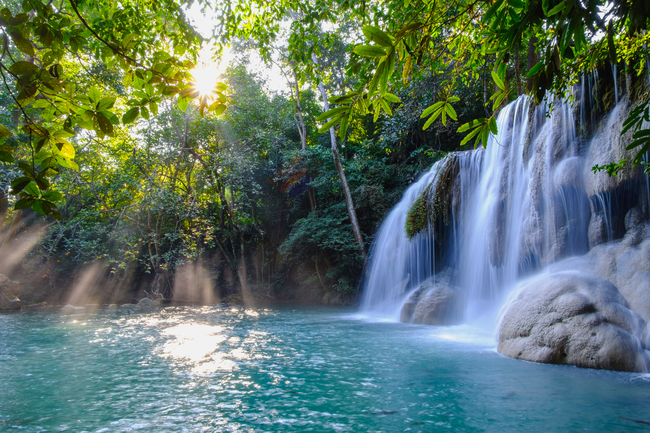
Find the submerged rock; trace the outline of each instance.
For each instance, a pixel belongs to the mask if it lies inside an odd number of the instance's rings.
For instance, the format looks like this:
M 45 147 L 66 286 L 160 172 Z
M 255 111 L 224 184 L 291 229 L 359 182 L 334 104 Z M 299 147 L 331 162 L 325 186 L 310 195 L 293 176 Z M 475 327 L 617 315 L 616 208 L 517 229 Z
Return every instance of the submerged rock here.
M 442 274 L 431 278 L 427 280 L 414 292 L 410 296 L 402 308 L 400 316 L 400 321 L 422 324 L 446 326 L 455 325 L 462 322 L 466 305 L 465 299 L 459 289 L 451 284 L 449 276 Z
M 76 306 L 68 304 L 61 308 L 61 313 L 65 314 L 69 314 L 85 310 L 85 307 L 80 306 Z
M 626 300 L 611 283 L 599 277 L 578 271 L 564 271 L 552 274 L 546 273 L 526 282 L 502 311 L 502 317 L 498 332 L 498 351 L 505 356 L 536 362 L 573 365 L 581 367 L 627 371 L 647 371 L 650 361 L 646 324 L 640 316 L 630 309 Z

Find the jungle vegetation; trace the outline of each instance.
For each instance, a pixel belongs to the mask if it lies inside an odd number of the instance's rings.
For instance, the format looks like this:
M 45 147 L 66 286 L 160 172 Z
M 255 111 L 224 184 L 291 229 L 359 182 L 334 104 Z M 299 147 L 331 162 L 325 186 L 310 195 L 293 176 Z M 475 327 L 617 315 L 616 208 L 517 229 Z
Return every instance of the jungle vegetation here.
M 91 269 L 100 277 L 102 301 L 128 300 L 141 295 L 173 298 L 181 270 L 191 269 L 209 281 L 219 297 L 349 302 L 355 298 L 373 236 L 381 221 L 409 183 L 449 151 L 486 144 L 489 133 L 496 133 L 496 115 L 501 107 L 525 92 L 538 102 L 566 96 L 582 74 L 599 69 L 625 84 L 627 95 L 637 104 L 625 126 L 635 131 L 632 147 L 638 150 L 634 161 L 616 161 L 604 168 L 613 174 L 625 164 L 638 164 L 650 146 L 650 131 L 642 127 L 650 118 L 649 100 L 646 85 L 650 4 L 641 0 L 428 0 L 198 1 L 204 13 L 218 22 L 211 36 L 199 35 L 187 14 L 192 1 L 14 0 L 0 10 L 0 229 L 0 272 L 17 274 L 31 287 L 31 300 L 58 299 Z M 279 67 L 288 86 L 273 90 L 242 61 L 230 65 L 209 93 L 199 89 L 192 74 L 203 46 L 210 44 L 217 58 L 226 46 L 258 52 L 266 62 Z M 618 65 L 619 75 L 611 75 L 611 65 Z

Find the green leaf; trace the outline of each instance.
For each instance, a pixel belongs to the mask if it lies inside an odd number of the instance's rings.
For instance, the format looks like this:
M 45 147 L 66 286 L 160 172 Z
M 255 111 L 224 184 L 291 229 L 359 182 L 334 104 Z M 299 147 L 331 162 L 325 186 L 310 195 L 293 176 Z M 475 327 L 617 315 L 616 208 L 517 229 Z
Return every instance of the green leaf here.
M 503 3 L 504 0 L 497 0 L 487 11 L 483 17 L 483 22 L 485 22 L 489 21 Z
M 181 98 L 178 98 L 177 102 L 179 109 L 183 112 L 185 112 L 189 104 L 189 99 L 184 97 L 179 97 Z
M 74 158 L 75 154 L 75 150 L 73 146 L 69 143 L 68 142 L 64 142 L 62 143 L 57 143 L 57 148 L 58 146 L 61 155 L 65 158 L 70 159 Z
M 28 176 L 23 176 L 16 179 L 15 179 L 11 182 L 12 194 L 17 194 L 23 190 L 32 180 L 32 178 Z
M 36 56 L 35 55 L 35 51 L 33 46 L 29 39 L 24 36 L 21 32 L 17 31 L 10 31 L 9 34 L 14 42 L 17 48 L 24 53 L 32 57 Z
M 552 16 L 561 11 L 564 10 L 564 9 L 566 5 L 564 1 L 564 0 L 561 1 L 546 14 L 548 17 Z
M 48 100 L 44 99 L 39 99 L 34 102 L 32 106 L 34 108 L 41 109 L 50 106 L 50 102 Z
M 88 96 L 91 102 L 91 103 L 95 104 L 99 102 L 101 99 L 101 95 L 98 89 L 94 86 L 89 90 Z
M 342 120 L 341 119 L 341 123 L 339 131 L 339 137 L 343 140 L 345 140 L 345 138 L 348 126 L 349 118 L 348 116 L 344 116 Z
M 16 210 L 25 209 L 31 207 L 32 205 L 36 200 L 37 199 L 31 198 L 24 198 L 19 200 L 15 203 L 14 207 Z
M 316 120 L 320 122 L 329 119 L 333 117 L 337 114 L 342 112 L 348 110 L 349 107 L 345 106 L 341 106 L 328 110 L 329 111 L 323 113 L 316 118 Z
M 488 120 L 487 118 L 480 118 L 471 121 L 462 125 L 457 131 L 458 132 L 464 132 L 479 125 L 485 124 Z
M 439 108 L 441 109 L 436 110 L 433 114 L 425 123 L 423 127 L 423 130 L 425 130 L 439 117 L 443 110 L 443 108 Z
M 381 98 L 380 103 L 384 111 L 390 116 L 392 116 L 392 111 L 390 108 L 390 107 L 387 102 L 383 99 L 382 100 Z
M 5 137 L 3 138 L 11 137 L 13 136 L 12 132 L 7 128 L 3 125 L 0 124 L 0 137 Z
M 34 64 L 30 62 L 24 61 L 20 61 L 15 63 L 9 67 L 10 72 L 16 75 L 21 75 L 37 71 L 39 68 Z
M 505 89 L 505 84 L 499 75 L 496 71 L 492 70 L 491 73 L 492 77 L 494 81 L 501 90 Z
M 35 181 L 38 187 L 41 191 L 43 191 L 47 190 L 50 186 L 48 180 L 43 177 L 39 177 L 35 179 Z
M 497 123 L 496 124 L 496 119 L 493 115 L 490 119 L 489 123 L 488 123 L 490 131 L 496 136 L 498 132 Z
M 59 191 L 51 190 L 42 194 L 42 198 L 49 201 L 54 202 L 59 200 L 63 198 L 63 196 Z
M 539 62 L 533 66 L 527 74 L 527 77 L 530 78 L 537 74 L 538 72 L 544 68 L 544 64 L 543 62 Z
M 476 128 L 470 132 L 461 142 L 460 145 L 463 146 L 468 143 L 471 139 L 481 132 L 481 128 Z
M 393 70 L 391 66 L 391 62 L 394 66 L 394 52 L 392 52 L 388 59 L 392 58 L 392 62 L 388 61 L 383 69 L 382 73 L 380 77 L 379 86 L 381 95 L 385 95 L 386 92 L 387 94 L 388 82 L 392 74 Z
M 34 197 L 38 197 L 40 193 L 39 189 L 35 181 L 30 181 L 24 188 L 22 192 Z
M 150 115 L 149 111 L 147 107 L 143 106 L 142 108 L 141 106 L 141 114 L 144 119 L 149 120 L 150 116 Z
M 103 97 L 99 102 L 97 106 L 97 111 L 106 110 L 112 108 L 115 102 L 116 98 L 112 97 Z
M 14 163 L 15 161 L 11 153 L 3 150 L 0 150 L 0 161 L 1 161 L 9 163 Z
M 451 105 L 452 104 L 445 104 L 444 108 L 448 116 L 455 121 L 457 121 L 457 115 L 454 109 Z
M 341 117 L 340 115 L 333 118 L 320 128 L 319 127 L 318 133 L 322 133 L 328 130 L 341 121 L 342 115 Z
M 113 126 L 110 121 L 105 115 L 100 112 L 95 113 L 95 118 L 100 129 L 103 133 L 107 135 L 112 136 L 114 131 Z
M 67 138 L 75 136 L 75 134 L 74 133 L 64 129 L 61 129 L 56 131 L 51 135 L 54 137 L 59 139 L 63 138 Z
M 208 107 L 208 111 L 213 113 L 215 116 L 219 116 L 224 113 L 227 107 L 227 106 L 219 101 L 215 101 Z
M 445 101 L 439 101 L 430 106 L 424 110 L 420 117 L 420 118 L 424 118 L 428 116 L 432 113 L 439 108 L 444 105 Z
M 384 98 L 388 101 L 392 103 L 399 103 L 402 101 L 395 95 L 390 93 L 386 93 L 384 96 Z
M 378 66 L 372 81 L 369 87 L 368 93 L 369 97 L 370 97 L 374 94 L 379 83 L 380 77 L 382 76 L 384 68 L 385 68 L 385 62 L 381 62 Z
M 122 121 L 124 124 L 128 124 L 134 122 L 138 117 L 140 113 L 140 111 L 139 107 L 134 107 L 130 109 L 122 116 Z
M 390 36 L 377 27 L 369 25 L 362 26 L 362 31 L 366 37 L 368 39 L 384 47 L 392 47 L 392 41 Z
M 357 54 L 364 57 L 382 57 L 386 55 L 386 53 L 381 47 L 372 45 L 359 45 L 354 47 L 353 51 Z

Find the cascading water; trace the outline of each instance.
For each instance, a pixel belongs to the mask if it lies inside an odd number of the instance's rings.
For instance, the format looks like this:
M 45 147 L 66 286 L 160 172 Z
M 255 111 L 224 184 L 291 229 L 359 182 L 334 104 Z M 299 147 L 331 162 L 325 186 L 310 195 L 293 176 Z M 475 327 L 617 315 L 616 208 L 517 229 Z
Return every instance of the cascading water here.
M 407 212 L 422 191 L 434 178 L 441 164 L 437 163 L 416 182 L 407 189 L 399 203 L 394 207 L 379 228 L 371 253 L 374 259 L 370 262 L 368 276 L 365 283 L 366 290 L 361 305 L 363 311 L 370 311 L 389 316 L 396 314 L 401 306 L 405 293 L 422 282 L 433 274 L 435 259 L 432 245 L 433 239 L 426 233 L 419 234 L 411 241 L 406 236 L 405 227 Z
M 468 317 L 475 317 L 499 296 L 499 288 L 513 284 L 517 275 L 522 213 L 527 183 L 523 157 L 526 128 L 528 124 L 528 98 L 521 98 L 515 102 L 505 107 L 499 116 L 497 124 L 499 133 L 496 137 L 490 136 L 478 184 L 466 183 L 467 187 L 474 189 L 461 195 L 471 197 L 459 224 L 461 233 L 459 237 L 459 284 L 465 293 L 468 303 Z
M 429 191 L 424 199 L 431 201 L 441 198 L 436 196 L 444 161 L 438 163 L 405 193 L 399 204 L 393 209 L 380 228 L 372 254 L 361 307 L 363 312 L 396 317 L 408 295 L 416 289 L 436 271 L 449 267 L 454 272 L 444 274 L 445 281 L 456 287 L 466 300 L 465 321 L 472 321 L 488 313 L 493 316 L 515 284 L 524 277 L 564 258 L 588 253 L 594 215 L 604 218 L 606 238 L 599 242 L 611 241 L 615 236 L 611 209 L 620 204 L 608 202 L 608 194 L 588 191 L 584 178 L 593 164 L 585 142 L 577 139 L 572 105 L 556 100 L 551 106 L 541 105 L 535 108 L 528 97 L 523 96 L 502 109 L 498 117 L 498 135 L 490 136 L 487 149 L 450 154 L 448 158 L 456 158 L 459 168 L 454 176 L 452 198 L 449 202 L 451 221 L 445 224 L 443 229 L 433 229 L 431 224 L 411 240 L 407 238 L 404 227 L 409 208 L 424 191 Z M 605 124 L 610 129 L 596 134 L 594 148 L 619 133 L 609 124 L 619 122 L 617 110 L 624 110 L 623 104 L 619 104 Z M 592 107 L 597 76 L 594 72 L 583 79 L 583 86 L 591 87 L 581 92 L 582 103 Z M 587 113 L 580 111 L 581 119 L 587 119 Z M 434 258 L 434 251 L 438 251 L 437 264 Z M 411 298 L 408 302 L 420 302 Z

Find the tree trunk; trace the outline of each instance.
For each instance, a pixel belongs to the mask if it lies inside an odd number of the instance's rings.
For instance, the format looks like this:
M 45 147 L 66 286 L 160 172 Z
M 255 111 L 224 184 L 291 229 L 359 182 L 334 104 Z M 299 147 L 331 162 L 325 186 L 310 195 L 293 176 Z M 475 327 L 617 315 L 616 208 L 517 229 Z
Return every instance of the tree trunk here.
M 347 208 L 351 221 L 353 232 L 356 240 L 358 244 L 360 252 L 365 261 L 366 254 L 363 240 L 350 191 L 344 171 L 340 160 L 334 127 L 330 128 L 331 147 L 335 165 L 342 185 L 346 202 Z M 325 88 L 321 81 L 318 86 L 322 96 L 324 105 L 324 110 L 329 111 L 329 105 Z
M 315 192 L 313 187 L 309 185 L 307 185 L 308 196 L 310 201 L 311 211 L 313 213 L 316 209 L 316 201 Z
M 293 72 L 295 88 L 295 102 L 297 119 L 298 129 L 299 135 L 301 140 L 302 152 L 306 151 L 306 127 L 303 116 L 302 111 L 300 100 L 300 92 L 298 78 L 294 68 Z

